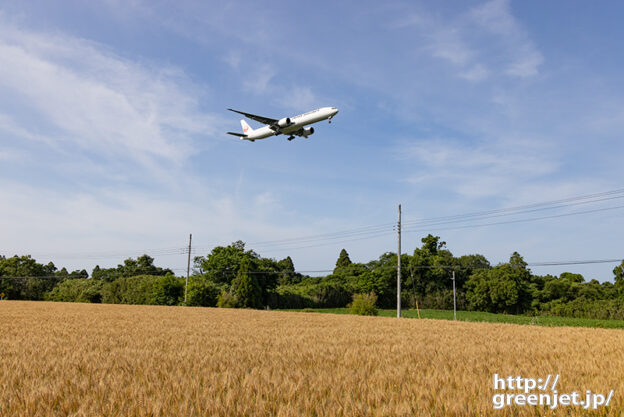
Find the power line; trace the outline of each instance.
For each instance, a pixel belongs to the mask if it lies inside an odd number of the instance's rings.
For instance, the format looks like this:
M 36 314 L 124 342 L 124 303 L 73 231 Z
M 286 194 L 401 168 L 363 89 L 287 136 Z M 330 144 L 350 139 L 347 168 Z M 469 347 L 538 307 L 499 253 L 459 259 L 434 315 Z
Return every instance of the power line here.
M 528 222 L 557 218 L 573 216 L 577 215 L 594 213 L 607 211 L 620 209 L 624 208 L 624 205 L 620 206 L 617 206 L 583 211 L 563 214 L 546 216 L 512 220 L 499 222 L 489 223 L 473 224 L 471 225 L 457 226 L 435 229 L 438 230 L 452 230 L 473 228 L 490 226 L 508 224 Z M 412 229 L 406 230 L 409 232 L 414 232 L 430 230 L 430 228 L 425 229 Z
M 403 222 L 406 232 L 431 231 L 433 226 L 457 223 L 464 223 L 471 220 L 479 220 L 532 213 L 547 210 L 563 209 L 580 205 L 591 204 L 624 198 L 624 189 L 610 191 L 579 196 L 545 202 L 499 209 L 448 216 L 428 218 Z M 297 238 L 251 243 L 250 246 L 258 247 L 267 249 L 271 252 L 279 252 L 325 246 L 381 237 L 392 234 L 395 227 L 394 222 L 333 233 L 299 237 Z M 451 230 L 526 222 L 585 214 L 618 209 L 622 208 L 622 206 L 582 211 L 549 216 L 531 217 L 507 221 L 482 224 L 473 224 L 444 228 L 438 228 L 434 230 Z
M 464 220 L 470 218 L 488 216 L 503 213 L 508 213 L 517 212 L 514 214 L 520 214 L 526 212 L 568 207 L 579 204 L 584 204 L 603 201 L 620 198 L 624 198 L 624 189 L 619 189 L 598 193 L 591 194 L 550 201 L 491 210 L 474 212 L 447 216 L 437 217 L 406 222 L 403 224 L 417 224 L 451 220 L 459 219 Z M 619 196 L 608 198 L 601 198 L 615 195 Z M 582 201 L 584 200 L 593 200 L 591 201 Z
M 568 204 L 564 204 L 519 210 L 514 209 L 510 209 L 506 212 L 501 212 L 487 215 L 474 213 L 465 215 L 464 217 L 455 216 L 443 217 L 434 219 L 406 222 L 411 225 L 426 225 L 430 226 L 433 225 L 463 222 L 469 220 L 476 220 L 509 216 L 531 213 L 548 210 L 552 210 L 571 207 L 575 206 L 619 199 L 624 198 L 624 194 L 619 196 L 611 197 L 577 202 Z
M 624 208 L 624 206 L 617 206 L 545 216 L 529 217 L 497 222 L 470 224 L 461 224 L 471 221 L 534 213 L 541 211 L 562 209 L 582 205 L 599 203 L 624 198 L 624 188 L 609 191 L 578 196 L 538 203 L 498 209 L 408 221 L 403 221 L 404 231 L 408 233 L 432 231 L 437 230 L 456 230 L 535 221 L 587 214 Z M 274 252 L 280 252 L 348 243 L 363 240 L 373 239 L 394 234 L 395 223 L 383 223 L 328 233 L 273 240 L 248 243 L 248 246 Z M 177 256 L 190 253 L 186 247 L 165 247 L 160 248 L 120 251 L 96 251 L 72 253 L 33 253 L 38 257 L 52 257 L 68 259 L 102 259 L 132 255 L 148 254 L 152 256 Z M 192 249 L 191 254 L 206 253 L 213 248 L 197 247 Z M 437 227 L 454 224 L 458 226 L 444 227 Z
M 615 263 L 619 263 L 623 261 L 622 259 L 606 259 L 602 260 L 595 260 L 573 261 L 564 261 L 536 262 L 528 264 L 530 266 L 554 266 L 577 265 L 594 264 Z

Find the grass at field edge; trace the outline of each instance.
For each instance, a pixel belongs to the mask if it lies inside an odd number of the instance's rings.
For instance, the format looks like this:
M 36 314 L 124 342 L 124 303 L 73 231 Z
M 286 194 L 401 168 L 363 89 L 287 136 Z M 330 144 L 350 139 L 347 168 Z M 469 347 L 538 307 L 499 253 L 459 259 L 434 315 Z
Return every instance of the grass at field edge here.
M 624 329 L 624 320 L 607 320 L 574 318 L 551 316 L 527 316 L 489 313 L 485 312 L 457 311 L 457 321 L 463 321 L 518 324 L 525 325 L 534 325 L 550 327 L 558 327 L 562 326 L 575 327 L 602 328 L 617 329 Z M 420 317 L 426 319 L 453 320 L 453 311 L 447 310 L 435 310 L 427 309 L 425 310 L 420 310 Z M 334 314 L 351 314 L 348 308 L 343 308 L 311 309 L 281 309 L 277 311 L 312 312 Z M 379 309 L 377 315 L 385 317 L 396 317 L 396 310 Z M 402 310 L 402 317 L 407 318 L 418 318 L 418 312 L 415 310 Z

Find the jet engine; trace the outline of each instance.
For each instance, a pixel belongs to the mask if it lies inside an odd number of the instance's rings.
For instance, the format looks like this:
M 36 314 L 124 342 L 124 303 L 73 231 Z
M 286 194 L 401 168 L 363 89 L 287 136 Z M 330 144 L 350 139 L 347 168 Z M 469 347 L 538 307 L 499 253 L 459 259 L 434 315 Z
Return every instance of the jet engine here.
M 310 128 L 304 128 L 302 131 L 302 135 L 306 138 L 314 133 L 314 128 L 312 127 L 308 127 Z
M 283 128 L 290 126 L 292 123 L 290 118 L 282 118 L 284 119 L 280 119 L 277 123 L 278 127 Z

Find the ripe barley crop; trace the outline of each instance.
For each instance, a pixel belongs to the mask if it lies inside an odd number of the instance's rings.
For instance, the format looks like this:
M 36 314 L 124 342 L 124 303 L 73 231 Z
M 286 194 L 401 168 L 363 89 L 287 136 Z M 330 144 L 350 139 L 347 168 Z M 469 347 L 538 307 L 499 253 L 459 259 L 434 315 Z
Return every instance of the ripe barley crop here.
M 614 415 L 620 415 L 624 404 L 624 333 L 619 330 L 544 327 L 303 313 L 175 307 L 16 302 L 0 302 L 0 416 L 405 416 Z M 609 407 L 589 412 L 578 407 L 561 407 L 550 411 L 547 407 L 513 406 L 497 410 L 492 408 L 492 378 L 494 374 L 533 377 L 560 374 L 559 392 L 583 391 L 605 392 L 613 388 L 615 394 Z

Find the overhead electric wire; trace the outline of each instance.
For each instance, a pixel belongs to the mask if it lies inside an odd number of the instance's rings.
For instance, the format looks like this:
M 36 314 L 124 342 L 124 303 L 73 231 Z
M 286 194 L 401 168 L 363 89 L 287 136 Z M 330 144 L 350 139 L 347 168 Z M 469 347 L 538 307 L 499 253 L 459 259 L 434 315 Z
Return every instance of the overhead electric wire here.
M 446 216 L 434 217 L 402 222 L 402 230 L 407 233 L 423 231 L 434 232 L 438 230 L 455 230 L 536 221 L 620 209 L 624 206 L 618 206 L 545 216 L 523 218 L 497 222 L 469 224 L 460 224 L 473 221 L 504 217 L 525 215 L 541 211 L 563 209 L 580 205 L 599 203 L 612 200 L 624 198 L 624 189 L 618 189 L 609 191 L 578 196 L 544 202 L 505 208 Z M 273 252 L 279 252 L 340 244 L 376 238 L 393 234 L 396 229 L 396 223 L 384 223 L 327 233 L 272 240 L 247 243 L 248 247 Z M 188 254 L 188 248 L 180 246 L 137 250 L 96 251 L 73 253 L 34 253 L 40 257 L 55 257 L 69 259 L 101 259 L 134 255 L 148 254 L 152 256 L 177 256 L 183 254 Z M 193 247 L 190 254 L 209 253 L 213 248 Z M 439 226 L 458 224 L 447 228 Z
M 424 219 L 420 221 L 402 222 L 406 226 L 412 225 L 419 226 L 423 225 L 432 226 L 440 224 L 445 224 L 463 222 L 471 220 L 478 220 L 482 219 L 512 216 L 522 214 L 533 213 L 541 211 L 572 207 L 575 206 L 619 199 L 624 198 L 624 194 L 619 196 L 598 199 L 567 204 L 563 204 L 554 206 L 550 206 L 512 211 L 486 215 L 468 215 L 463 218 L 450 218 L 455 216 L 450 216 L 448 219 L 440 218 L 433 220 Z
M 584 214 L 594 213 L 620 209 L 624 209 L 624 205 L 618 206 L 582 211 L 580 212 L 566 213 L 562 214 L 538 217 L 521 219 L 511 220 L 499 222 L 475 224 L 461 226 L 457 226 L 438 228 L 435 230 L 455 230 L 473 228 L 484 227 L 498 225 L 518 223 L 528 222 L 556 218 L 566 217 Z M 431 228 L 425 229 L 405 229 L 404 233 L 410 233 L 430 230 Z
M 370 234 L 391 229 L 394 223 L 385 223 L 381 224 L 361 227 L 358 228 L 340 231 L 322 234 L 297 237 L 293 238 L 274 240 L 270 241 L 250 242 L 249 245 L 256 247 L 264 247 L 290 243 L 293 242 L 299 243 L 308 241 L 325 240 L 339 239 L 344 237 Z
M 622 259 L 604 259 L 602 260 L 593 260 L 571 261 L 565 261 L 535 262 L 527 264 L 530 266 L 538 266 L 542 267 L 547 266 L 555 266 L 578 265 L 596 264 L 611 263 L 619 263 L 623 261 Z
M 618 189 L 605 192 L 591 194 L 544 202 L 525 205 L 515 206 L 505 208 L 454 215 L 409 221 L 403 221 L 402 223 L 406 225 L 418 223 L 427 223 L 437 221 L 442 221 L 458 219 L 465 219 L 475 217 L 479 217 L 510 212 L 518 212 L 518 214 L 524 210 L 539 208 L 543 209 L 558 208 L 575 205 L 575 204 L 566 205 L 565 203 L 583 200 L 593 199 L 615 195 L 619 195 L 621 196 L 612 198 L 620 198 L 624 197 L 624 189 Z M 598 202 L 603 200 L 597 200 L 591 202 Z M 553 207 L 544 207 L 546 206 L 555 206 Z
M 624 205 L 611 207 L 588 210 L 562 214 L 527 218 L 495 222 L 452 226 L 448 227 L 434 227 L 435 225 L 423 225 L 419 227 L 411 227 L 402 228 L 402 233 L 428 232 L 432 232 L 442 230 L 458 230 L 509 224 L 530 222 L 542 220 L 573 216 L 620 209 L 624 209 Z M 394 231 L 381 231 L 370 235 L 353 238 L 346 238 L 330 242 L 322 242 L 306 245 L 280 245 L 283 247 L 274 247 L 267 252 L 282 252 L 286 251 L 333 245 L 340 243 L 346 243 L 380 237 L 386 235 L 394 235 Z
M 624 198 L 624 188 L 605 192 L 589 194 L 544 202 L 492 210 L 447 216 L 428 218 L 402 222 L 403 228 L 406 232 L 423 231 L 431 231 L 434 226 L 457 223 L 464 223 L 468 221 L 527 214 L 547 210 L 556 210 L 580 205 L 597 203 Z M 248 243 L 250 247 L 266 249 L 271 252 L 312 248 L 375 238 L 391 234 L 396 230 L 396 223 L 386 223 L 331 233 L 268 241 Z M 435 230 L 451 230 L 535 221 L 545 219 L 578 215 L 621 208 L 621 205 L 616 207 L 584 211 L 551 216 L 533 217 L 508 221 L 483 224 L 471 224 L 462 226 L 443 228 L 435 228 Z

